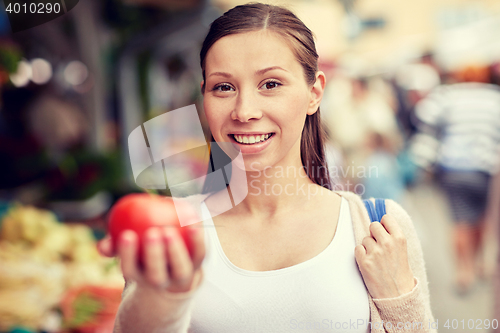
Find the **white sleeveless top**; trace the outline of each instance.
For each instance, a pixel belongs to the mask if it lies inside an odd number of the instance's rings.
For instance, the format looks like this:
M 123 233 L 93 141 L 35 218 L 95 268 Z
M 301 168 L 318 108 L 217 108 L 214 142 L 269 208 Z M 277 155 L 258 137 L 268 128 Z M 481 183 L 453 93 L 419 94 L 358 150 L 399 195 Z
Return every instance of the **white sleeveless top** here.
M 311 259 L 293 266 L 271 271 L 249 271 L 238 267 L 231 263 L 224 253 L 208 209 L 203 202 L 202 213 L 205 228 L 206 256 L 203 263 L 204 279 L 194 297 L 194 303 L 191 315 L 189 333 L 237 333 L 256 332 L 260 333 L 303 332 L 334 332 L 367 333 L 370 314 L 367 291 L 356 263 L 354 255 L 355 242 L 349 206 L 346 199 L 342 198 L 338 224 L 334 238 L 326 249 Z

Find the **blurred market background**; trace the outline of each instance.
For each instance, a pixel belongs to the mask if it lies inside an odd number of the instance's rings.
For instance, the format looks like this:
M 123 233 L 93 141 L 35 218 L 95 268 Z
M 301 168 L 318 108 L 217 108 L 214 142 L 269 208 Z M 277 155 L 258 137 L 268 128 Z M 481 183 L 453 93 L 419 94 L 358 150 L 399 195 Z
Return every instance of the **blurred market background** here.
M 134 181 L 127 146 L 128 135 L 144 122 L 168 111 L 195 103 L 203 121 L 200 84 L 199 50 L 211 22 L 229 8 L 247 2 L 232 0 L 81 0 L 75 8 L 62 17 L 28 30 L 12 33 L 4 9 L 0 16 L 0 332 L 111 332 L 114 314 L 118 305 L 123 282 L 116 261 L 99 257 L 94 243 L 105 235 L 107 210 L 116 200 L 127 193 L 141 191 Z M 427 265 L 432 308 L 441 331 L 492 331 L 500 320 L 498 278 L 496 274 L 500 217 L 500 184 L 498 173 L 500 127 L 498 123 L 500 103 L 493 94 L 476 96 L 469 113 L 475 116 L 484 108 L 483 119 L 489 119 L 472 134 L 467 126 L 477 120 L 466 118 L 464 133 L 479 140 L 457 141 L 475 144 L 457 149 L 470 154 L 479 145 L 482 149 L 474 167 L 489 176 L 482 255 L 477 261 L 478 275 L 464 290 L 456 285 L 454 208 L 440 183 L 440 168 L 444 138 L 439 132 L 438 110 L 432 101 L 444 99 L 442 90 L 456 82 L 480 82 L 482 88 L 494 92 L 500 82 L 500 2 L 496 0 L 290 0 L 270 3 L 284 5 L 294 11 L 316 35 L 321 70 L 326 73 L 328 82 L 321 110 L 329 137 L 328 158 L 337 189 L 355 191 L 364 196 L 391 198 L 401 203 L 411 216 L 421 240 Z M 200 161 L 194 161 L 190 168 L 178 167 L 179 176 L 187 177 L 200 167 Z M 466 95 L 458 91 L 451 100 Z

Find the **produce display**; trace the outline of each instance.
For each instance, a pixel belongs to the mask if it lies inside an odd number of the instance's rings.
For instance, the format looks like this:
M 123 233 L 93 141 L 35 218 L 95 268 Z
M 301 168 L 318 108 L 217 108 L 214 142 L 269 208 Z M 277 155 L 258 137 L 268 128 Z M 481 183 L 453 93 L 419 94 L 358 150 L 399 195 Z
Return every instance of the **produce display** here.
M 68 224 L 60 223 L 52 212 L 14 203 L 0 220 L 0 332 L 8 332 L 17 328 L 49 332 L 111 332 L 114 315 L 118 306 L 124 283 L 119 267 L 114 259 L 102 257 L 97 251 L 96 241 L 90 228 L 82 224 Z M 105 326 L 109 329 L 96 330 Z

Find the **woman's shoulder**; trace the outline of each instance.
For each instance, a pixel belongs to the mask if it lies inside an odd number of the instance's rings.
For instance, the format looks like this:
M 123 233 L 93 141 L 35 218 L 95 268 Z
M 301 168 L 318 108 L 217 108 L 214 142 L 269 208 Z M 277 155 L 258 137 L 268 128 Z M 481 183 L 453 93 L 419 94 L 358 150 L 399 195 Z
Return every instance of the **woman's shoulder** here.
M 397 202 L 391 199 L 385 199 L 386 213 L 399 217 L 403 219 L 409 218 L 409 216 L 405 209 Z M 338 194 L 346 199 L 349 203 L 351 207 L 353 206 L 362 210 L 366 210 L 363 202 L 363 198 L 358 194 L 354 192 L 348 191 L 334 191 Z M 375 198 L 368 199 L 374 202 Z

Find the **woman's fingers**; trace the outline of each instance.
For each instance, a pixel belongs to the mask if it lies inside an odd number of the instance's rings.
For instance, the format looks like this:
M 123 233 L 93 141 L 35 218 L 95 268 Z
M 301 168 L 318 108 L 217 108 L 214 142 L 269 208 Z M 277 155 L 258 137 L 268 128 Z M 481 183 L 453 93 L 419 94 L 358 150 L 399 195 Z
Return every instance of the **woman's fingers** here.
M 386 229 L 384 227 L 380 222 L 372 222 L 369 228 L 371 235 L 376 242 L 380 245 L 381 245 L 389 241 L 390 236 Z
M 172 292 L 181 292 L 189 290 L 195 274 L 200 268 L 205 255 L 204 236 L 203 230 L 197 226 L 190 226 L 183 230 L 185 240 L 181 234 L 180 229 L 170 227 L 160 228 L 151 228 L 147 230 L 141 242 L 135 232 L 131 230 L 127 230 L 121 233 L 118 241 L 116 254 L 120 257 L 123 276 L 127 280 L 136 281 L 139 285 L 143 285 L 157 289 L 165 289 Z M 111 241 L 108 236 L 99 246 L 99 250 L 106 255 L 110 253 L 112 246 Z M 138 258 L 138 253 L 142 253 L 142 257 Z M 141 251 L 138 246 L 142 246 Z
M 137 251 L 138 249 L 138 238 L 136 232 L 129 230 L 125 230 L 120 236 L 118 243 L 118 254 L 121 259 L 121 266 L 123 275 L 126 280 L 128 279 L 138 281 L 141 275 L 138 265 Z
M 399 247 L 406 249 L 407 244 L 407 240 L 405 235 L 394 217 L 389 215 L 383 215 L 385 216 L 381 219 L 381 223 L 387 231 L 391 236 L 392 244 L 394 244 Z
M 191 257 L 193 266 L 193 270 L 196 270 L 200 268 L 203 260 L 205 256 L 204 235 L 203 230 L 199 227 L 193 227 L 188 230 L 189 246 L 191 250 Z
M 372 222 L 370 225 L 370 231 L 371 235 L 378 245 L 383 247 L 389 251 L 395 249 L 397 245 L 406 246 L 406 238 L 394 217 L 386 214 L 382 217 L 381 222 Z
M 380 222 L 384 227 L 387 232 L 391 235 L 395 237 L 404 237 L 404 235 L 396 220 L 393 216 L 386 214 L 381 218 L 381 222 Z
M 366 255 L 366 248 L 362 245 L 360 244 L 355 247 L 355 256 L 356 262 L 357 262 L 359 266 L 361 262 L 363 262 Z
M 165 288 L 168 284 L 166 253 L 161 231 L 157 228 L 150 228 L 145 235 L 143 253 L 144 273 L 146 281 L 150 283 L 153 287 L 160 288 Z
M 170 281 L 173 290 L 177 291 L 181 291 L 190 285 L 193 275 L 193 263 L 185 244 L 181 236 L 177 230 L 173 228 L 163 228 L 167 246 L 167 259 L 169 266 Z
M 402 231 L 394 217 L 386 214 L 382 217 L 381 222 L 372 222 L 369 227 L 370 232 L 370 236 L 363 238 L 361 244 L 355 247 L 355 257 L 363 277 L 365 284 L 373 298 L 385 298 L 396 297 L 412 290 L 414 286 L 414 280 L 412 271 L 409 265 L 407 254 L 406 239 Z
M 115 256 L 115 255 L 112 243 L 111 238 L 109 235 L 105 235 L 107 236 L 101 240 L 97 243 L 97 248 L 100 254 L 107 257 L 111 257 Z
M 368 236 L 364 238 L 363 237 L 362 244 L 365 249 L 367 254 L 373 253 L 373 252 L 376 248 L 377 244 L 375 240 L 372 237 Z

